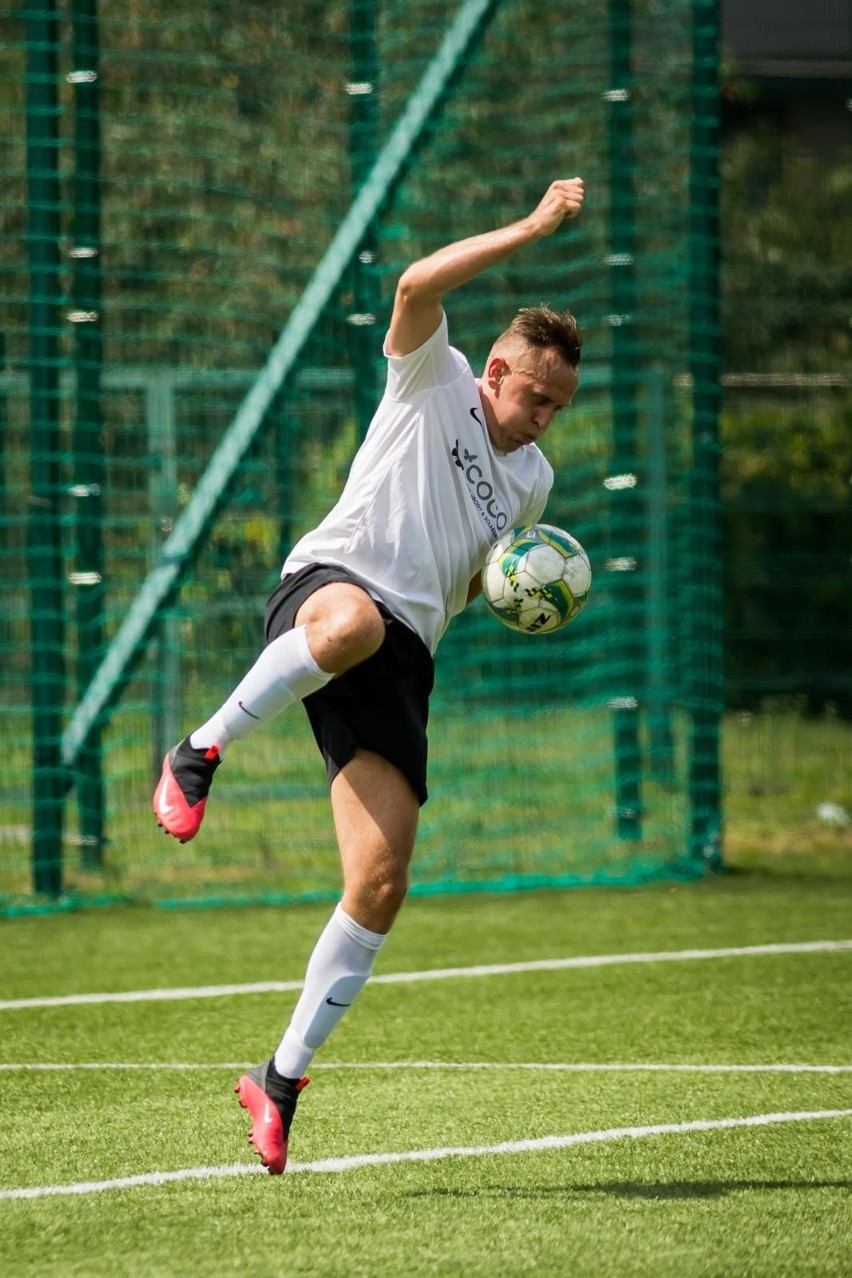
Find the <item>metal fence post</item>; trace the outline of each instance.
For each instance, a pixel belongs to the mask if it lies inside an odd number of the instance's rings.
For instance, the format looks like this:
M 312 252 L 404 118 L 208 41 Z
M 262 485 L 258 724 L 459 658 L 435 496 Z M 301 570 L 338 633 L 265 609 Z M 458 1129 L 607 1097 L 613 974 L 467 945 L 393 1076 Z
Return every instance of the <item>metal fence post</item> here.
M 56 896 L 62 890 L 62 827 L 66 786 L 61 751 L 65 637 L 60 506 L 60 323 L 61 283 L 59 254 L 60 214 L 58 57 L 61 10 L 42 0 L 31 0 L 23 5 L 27 48 L 26 92 L 29 292 L 29 357 L 31 453 L 31 492 L 29 498 L 28 556 L 31 618 L 33 746 L 32 795 L 32 877 L 35 892 Z
M 99 664 L 104 643 L 104 555 L 102 534 L 105 468 L 103 454 L 101 384 L 103 341 L 101 239 L 99 34 L 97 0 L 72 0 L 73 68 L 68 77 L 75 94 L 75 163 L 73 185 L 73 242 L 69 252 L 74 264 L 71 318 L 75 335 L 76 399 L 73 439 L 73 483 L 70 491 L 76 502 L 76 557 L 70 580 L 76 591 L 78 695 L 82 696 Z M 105 803 L 101 725 L 96 725 L 78 758 L 75 769 L 84 869 L 101 868 L 105 838 Z
M 721 571 L 719 504 L 720 318 L 719 279 L 720 245 L 718 156 L 719 144 L 718 63 L 719 14 L 717 0 L 693 0 L 693 54 L 690 204 L 691 216 L 690 263 L 690 369 L 692 381 L 692 480 L 690 498 L 693 547 L 688 597 L 691 628 L 690 681 L 691 738 L 689 784 L 691 817 L 690 860 L 712 870 L 721 866 L 721 826 L 720 720 L 723 701 Z
M 363 188 L 378 155 L 378 83 L 379 71 L 376 40 L 377 0 L 353 0 L 351 16 L 352 81 L 346 86 L 351 98 L 350 143 L 352 198 Z M 346 318 L 349 331 L 349 348 L 355 373 L 354 400 L 359 439 L 364 439 L 376 406 L 377 361 L 374 326 L 377 322 L 380 299 L 377 275 L 379 252 L 378 221 L 375 217 L 368 226 L 351 270 L 353 303 Z
M 673 697 L 673 673 L 670 660 L 671 602 L 669 539 L 669 480 L 666 453 L 666 441 L 670 410 L 666 368 L 656 364 L 645 377 L 646 437 L 648 446 L 645 515 L 647 527 L 647 723 L 651 774 L 658 781 L 669 784 L 673 778 L 674 750 L 671 717 Z
M 151 516 L 150 561 L 151 568 L 157 562 L 164 543 L 171 534 L 178 514 L 177 429 L 175 394 L 175 380 L 172 370 L 151 369 L 146 373 L 144 396 L 149 460 L 149 496 Z M 166 605 L 159 614 L 154 646 L 155 668 L 151 707 L 151 775 L 157 780 L 161 772 L 163 756 L 180 738 L 182 713 L 180 637 L 175 613 Z
M 612 274 L 612 313 L 609 318 L 612 329 L 612 462 L 614 475 L 626 480 L 611 487 L 612 528 L 611 579 L 619 626 L 617 650 L 619 660 L 610 703 L 613 714 L 616 779 L 616 833 L 623 840 L 638 840 L 642 838 L 641 757 L 639 742 L 640 689 L 642 685 L 641 612 L 637 548 L 640 520 L 636 488 L 637 366 L 635 326 L 633 140 L 632 0 L 610 0 L 610 88 L 606 95 L 609 105 L 610 247 L 608 261 Z

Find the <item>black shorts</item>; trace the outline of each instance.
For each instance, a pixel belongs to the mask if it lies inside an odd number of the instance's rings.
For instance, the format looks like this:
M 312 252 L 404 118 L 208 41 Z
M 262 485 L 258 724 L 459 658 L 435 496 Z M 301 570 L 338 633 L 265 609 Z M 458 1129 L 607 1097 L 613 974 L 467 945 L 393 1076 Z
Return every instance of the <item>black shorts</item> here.
M 333 679 L 322 689 L 307 696 L 303 702 L 317 743 L 325 759 L 330 782 L 351 761 L 358 747 L 375 752 L 396 766 L 410 782 L 422 806 L 428 797 L 426 784 L 428 703 L 434 680 L 434 662 L 426 645 L 408 626 L 393 616 L 381 602 L 374 600 L 385 623 L 385 639 L 375 655 Z M 266 608 L 265 629 L 267 643 L 293 628 L 297 612 L 306 599 L 319 588 L 336 581 L 364 585 L 353 574 L 336 565 L 312 564 L 284 577 L 270 597 Z

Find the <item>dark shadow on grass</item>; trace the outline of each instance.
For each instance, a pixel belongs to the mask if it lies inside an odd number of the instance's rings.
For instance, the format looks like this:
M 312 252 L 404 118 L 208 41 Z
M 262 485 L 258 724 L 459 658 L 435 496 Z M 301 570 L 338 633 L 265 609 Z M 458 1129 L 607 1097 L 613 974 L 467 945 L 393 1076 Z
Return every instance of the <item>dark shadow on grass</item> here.
M 447 1197 L 454 1198 L 538 1199 L 558 1196 L 568 1198 L 581 1195 L 608 1195 L 621 1198 L 637 1198 L 650 1200 L 720 1198 L 739 1192 L 753 1192 L 794 1191 L 828 1189 L 852 1190 L 852 1180 L 832 1180 L 798 1181 L 790 1180 L 744 1181 L 710 1181 L 655 1183 L 617 1182 L 591 1184 L 544 1186 L 482 1186 L 476 1189 L 462 1189 L 438 1188 L 410 1192 L 402 1196 L 409 1198 Z
M 798 886 L 804 883 L 817 887 L 842 884 L 848 887 L 852 878 L 852 847 L 844 835 L 844 841 L 832 845 L 824 843 L 816 848 L 770 853 L 759 849 L 749 852 L 739 850 L 731 852 L 719 872 L 708 877 L 705 881 L 730 887 L 748 889 L 774 887 L 782 891 L 792 883 Z

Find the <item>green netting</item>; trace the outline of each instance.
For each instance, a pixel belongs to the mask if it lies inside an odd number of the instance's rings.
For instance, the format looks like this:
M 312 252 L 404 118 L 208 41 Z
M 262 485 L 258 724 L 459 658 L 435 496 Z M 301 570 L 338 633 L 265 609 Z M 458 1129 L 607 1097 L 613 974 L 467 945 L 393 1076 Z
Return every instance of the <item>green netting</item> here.
M 117 895 L 165 900 L 271 899 L 335 892 L 338 875 L 323 766 L 298 708 L 227 756 L 201 837 L 183 848 L 157 831 L 149 801 L 164 751 L 220 703 L 259 649 L 263 606 L 289 545 L 333 504 L 382 383 L 380 347 L 397 277 L 408 261 L 444 243 L 524 216 L 555 176 L 584 175 L 588 196 L 583 218 L 446 299 L 452 339 L 478 365 L 519 304 L 544 301 L 576 310 L 586 336 L 581 388 L 570 416 L 546 440 L 557 478 L 546 517 L 579 537 L 594 563 L 593 599 L 576 625 L 552 637 L 518 638 L 474 605 L 442 642 L 431 723 L 430 802 L 424 811 L 414 875 L 417 890 L 643 880 L 700 873 L 719 858 L 718 720 L 722 710 L 716 452 L 718 370 L 715 41 L 714 4 L 661 0 L 553 6 L 388 0 L 327 4 L 114 4 L 97 16 L 90 0 L 60 11 L 45 5 L 7 17 L 0 90 L 6 146 L 0 248 L 8 318 L 0 411 L 3 417 L 2 627 L 5 745 L 0 814 L 0 894 L 5 902 Z M 465 40 L 443 54 L 443 81 L 331 290 L 231 479 L 217 460 L 222 489 L 167 600 L 74 749 L 70 791 L 61 761 L 62 736 L 81 725 L 79 703 L 187 510 L 216 450 L 352 208 L 406 110 L 425 101 L 443 39 L 465 18 Z

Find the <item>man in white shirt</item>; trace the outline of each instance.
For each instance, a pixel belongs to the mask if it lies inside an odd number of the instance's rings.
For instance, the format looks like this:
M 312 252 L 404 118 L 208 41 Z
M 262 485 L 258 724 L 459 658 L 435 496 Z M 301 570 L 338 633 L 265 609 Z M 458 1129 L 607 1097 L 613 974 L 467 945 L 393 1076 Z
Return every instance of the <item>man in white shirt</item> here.
M 266 612 L 267 648 L 221 708 L 166 755 L 153 806 L 161 827 L 184 842 L 196 836 L 213 776 L 226 748 L 301 699 L 328 768 L 331 802 L 343 873 L 343 895 L 309 960 L 304 988 L 279 1046 L 270 1061 L 240 1077 L 235 1091 L 253 1119 L 250 1139 L 272 1174 L 284 1172 L 291 1121 L 309 1062 L 363 986 L 405 896 L 420 806 L 426 801 L 426 727 L 435 648 L 452 618 L 479 593 L 481 568 L 488 550 L 505 529 L 540 519 L 552 482 L 552 470 L 536 445 L 558 411 L 570 405 L 578 384 L 580 336 L 573 316 L 538 306 L 521 310 L 490 351 L 482 378 L 476 380 L 465 357 L 450 346 L 442 297 L 580 213 L 585 192 L 581 178 L 555 180 L 531 215 L 516 223 L 448 246 L 408 267 L 399 280 L 384 351 L 389 364 L 386 390 L 335 509 L 291 550 Z

